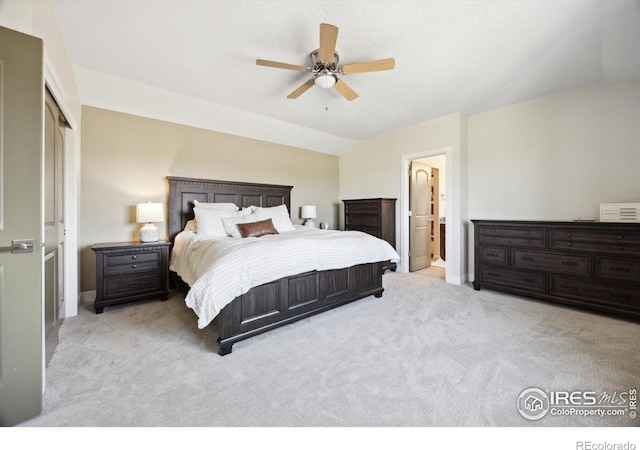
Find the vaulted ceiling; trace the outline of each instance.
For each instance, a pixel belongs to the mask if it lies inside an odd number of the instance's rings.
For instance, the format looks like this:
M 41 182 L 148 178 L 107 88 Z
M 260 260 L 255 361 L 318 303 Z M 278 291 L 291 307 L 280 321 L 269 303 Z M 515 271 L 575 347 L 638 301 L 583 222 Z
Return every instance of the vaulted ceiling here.
M 199 0 L 52 0 L 75 68 L 84 75 L 98 73 L 184 95 L 225 108 L 290 124 L 296 130 L 313 130 L 350 141 L 358 140 L 456 112 L 470 114 L 605 80 L 640 79 L 640 0 L 385 1 Z M 346 75 L 342 77 L 360 97 L 350 103 L 334 90 L 314 87 L 295 100 L 287 99 L 287 95 L 311 77 L 308 73 L 257 66 L 255 60 L 259 58 L 307 66 L 310 52 L 319 47 L 319 23 L 335 24 L 339 29 L 336 49 L 343 64 L 393 57 L 396 61 L 395 70 Z M 81 101 L 86 95 L 87 81 L 79 80 Z

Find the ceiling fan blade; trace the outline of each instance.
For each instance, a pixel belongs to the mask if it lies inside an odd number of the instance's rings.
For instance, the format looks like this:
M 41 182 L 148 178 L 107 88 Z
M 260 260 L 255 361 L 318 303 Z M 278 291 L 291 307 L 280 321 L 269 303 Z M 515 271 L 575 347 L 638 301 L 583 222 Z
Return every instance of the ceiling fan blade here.
M 338 79 L 335 85 L 334 86 L 335 89 L 349 101 L 356 100 L 354 99 L 358 98 L 358 94 L 354 91 L 343 81 L 339 79 Z
M 260 66 L 264 66 L 284 69 L 300 71 L 305 72 L 310 72 L 311 70 L 310 68 L 302 66 L 284 63 L 266 60 L 261 59 L 257 59 L 256 64 Z
M 291 99 L 295 99 L 305 92 L 314 85 L 314 80 L 310 79 L 287 96 L 287 98 Z
M 395 58 L 388 58 L 384 59 L 359 63 L 349 64 L 340 67 L 339 71 L 344 74 L 348 74 L 377 71 L 390 70 L 395 67 Z
M 334 57 L 337 39 L 338 32 L 338 28 L 336 26 L 322 23 L 320 26 L 320 44 L 319 59 L 323 62 L 327 63 L 331 63 L 334 61 Z

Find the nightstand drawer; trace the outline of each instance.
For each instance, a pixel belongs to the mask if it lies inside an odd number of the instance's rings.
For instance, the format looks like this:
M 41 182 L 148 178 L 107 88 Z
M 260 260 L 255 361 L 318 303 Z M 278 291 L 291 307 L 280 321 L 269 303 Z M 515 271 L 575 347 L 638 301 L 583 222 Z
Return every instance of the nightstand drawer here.
M 104 278 L 104 295 L 105 299 L 123 294 L 134 295 L 151 291 L 155 291 L 163 289 L 161 285 L 162 277 L 160 271 L 142 274 L 118 277 Z
M 120 275 L 142 272 L 159 269 L 161 258 L 159 251 L 142 253 L 140 252 L 123 255 L 104 255 L 105 271 L 104 269 L 105 276 Z

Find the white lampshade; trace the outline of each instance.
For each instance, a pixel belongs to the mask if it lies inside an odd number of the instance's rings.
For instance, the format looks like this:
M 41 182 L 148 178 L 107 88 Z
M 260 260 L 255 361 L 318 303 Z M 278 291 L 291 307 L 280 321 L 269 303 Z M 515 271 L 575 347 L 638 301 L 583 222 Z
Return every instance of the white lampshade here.
M 305 205 L 301 207 L 301 218 L 306 219 L 303 223 L 304 226 L 311 227 L 315 227 L 315 223 L 312 219 L 316 218 L 316 205 Z
M 138 223 L 147 223 L 140 229 L 140 242 L 155 242 L 159 240 L 158 228 L 151 222 L 164 222 L 164 208 L 162 203 L 150 203 L 143 203 L 137 204 L 137 210 L 136 219 Z
M 334 75 L 326 74 L 320 74 L 314 78 L 314 84 L 324 89 L 326 89 L 330 88 L 334 86 L 336 82 L 336 79 Z
M 303 205 L 301 209 L 301 218 L 306 219 L 311 219 L 316 218 L 316 206 L 314 205 Z
M 137 222 L 141 223 L 164 222 L 164 208 L 162 203 L 150 203 L 141 203 L 137 204 Z

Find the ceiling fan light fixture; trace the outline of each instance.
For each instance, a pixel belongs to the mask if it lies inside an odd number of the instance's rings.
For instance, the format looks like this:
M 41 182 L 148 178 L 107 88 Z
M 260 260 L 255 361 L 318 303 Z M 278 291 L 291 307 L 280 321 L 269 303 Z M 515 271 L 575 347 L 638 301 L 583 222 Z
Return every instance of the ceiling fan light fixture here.
M 336 79 L 334 75 L 326 73 L 323 73 L 316 76 L 314 80 L 314 84 L 319 87 L 324 89 L 328 89 L 333 87 L 336 83 Z

